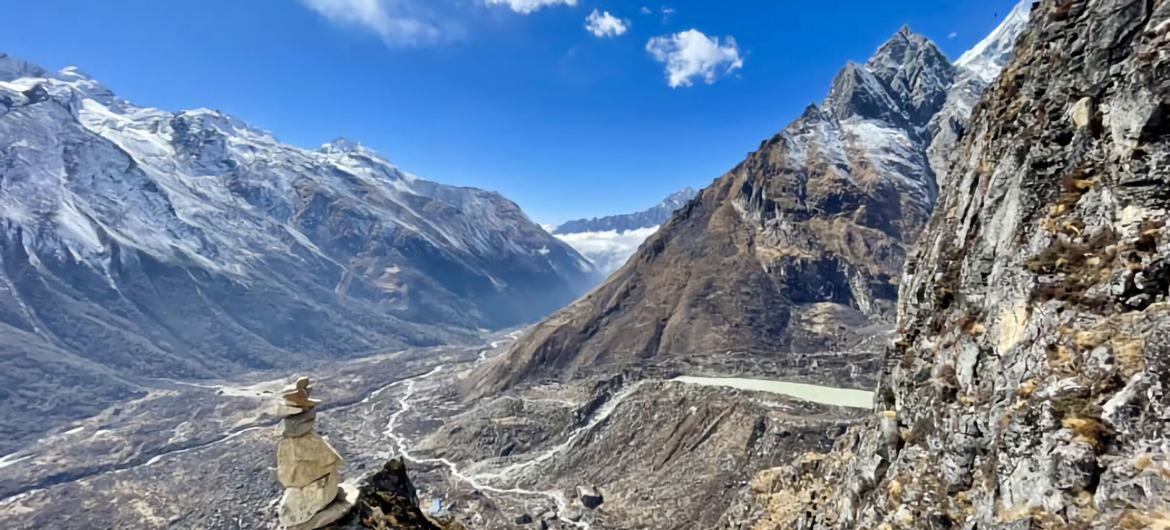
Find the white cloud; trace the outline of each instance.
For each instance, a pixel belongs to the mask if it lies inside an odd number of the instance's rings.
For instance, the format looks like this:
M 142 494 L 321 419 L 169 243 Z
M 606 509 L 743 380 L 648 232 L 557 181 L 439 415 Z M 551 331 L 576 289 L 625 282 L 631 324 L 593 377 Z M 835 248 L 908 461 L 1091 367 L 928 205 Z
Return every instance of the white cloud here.
M 629 21 L 624 21 L 612 15 L 607 11 L 600 13 L 596 8 L 586 19 L 586 29 L 596 37 L 613 37 L 621 35 L 627 32 L 629 28 Z
M 620 232 L 612 231 L 579 233 L 559 235 L 554 236 L 568 244 L 595 264 L 598 270 L 607 275 L 612 273 L 624 265 L 646 239 L 657 231 L 657 226 Z
M 515 12 L 523 14 L 529 14 L 545 7 L 557 5 L 564 5 L 573 6 L 577 5 L 577 0 L 486 0 L 487 5 L 505 5 L 511 8 Z
M 957 37 L 959 33 L 955 32 L 950 32 L 947 36 L 948 39 L 953 39 Z
M 560 5 L 575 6 L 579 0 L 337 0 L 298 0 L 304 5 L 333 22 L 343 26 L 362 28 L 375 33 L 389 46 L 411 46 L 433 44 L 462 38 L 466 32 L 461 20 L 468 20 L 463 8 L 471 5 L 506 6 L 516 13 L 529 14 L 545 7 Z
M 692 86 L 695 78 L 700 78 L 708 84 L 713 84 L 722 76 L 741 68 L 744 64 L 734 37 L 725 37 L 721 43 L 718 37 L 711 38 L 694 28 L 673 35 L 654 37 L 646 44 L 646 49 L 655 60 L 664 63 L 669 85 L 673 88 Z
M 430 44 L 458 37 L 463 31 L 460 25 L 434 9 L 436 3 L 413 0 L 299 0 L 305 5 L 335 23 L 347 26 L 361 27 L 376 33 L 387 45 L 404 46 Z
M 652 14 L 652 10 L 648 7 L 643 5 L 640 9 L 640 13 L 644 15 L 647 15 Z

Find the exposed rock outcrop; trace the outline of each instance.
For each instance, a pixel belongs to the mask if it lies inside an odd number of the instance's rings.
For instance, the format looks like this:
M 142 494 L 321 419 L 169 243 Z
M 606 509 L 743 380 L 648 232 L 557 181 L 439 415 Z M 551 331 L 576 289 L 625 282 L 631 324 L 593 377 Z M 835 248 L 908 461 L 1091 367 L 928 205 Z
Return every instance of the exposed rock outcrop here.
M 399 459 L 388 461 L 383 468 L 365 481 L 361 488 L 353 521 L 341 527 L 346 528 L 413 530 L 454 530 L 463 528 L 456 523 L 441 521 L 429 518 L 421 511 L 415 489 L 407 474 L 404 462 Z
M 416 490 L 407 473 L 405 463 L 400 459 L 394 459 L 385 463 L 381 469 L 364 479 L 354 498 L 353 507 L 340 521 L 326 527 L 330 530 L 464 530 L 463 525 L 446 519 L 428 517 L 420 508 Z
M 604 497 L 598 489 L 590 486 L 577 486 L 577 498 L 585 508 L 592 509 L 598 508 L 604 501 Z
M 958 68 L 954 82 L 940 111 L 933 117 L 929 126 L 932 138 L 927 153 L 939 186 L 945 186 L 947 171 L 957 143 L 962 136 L 971 114 L 987 87 L 992 84 L 1009 61 L 1017 39 L 1026 27 L 1033 0 L 1020 0 L 1019 4 L 1007 15 L 1002 23 L 988 36 L 962 55 L 955 63 Z
M 1010 65 L 980 103 L 954 160 L 944 196 L 908 269 L 899 310 L 900 338 L 888 352 L 878 399 L 878 418 L 840 438 L 833 453 L 813 455 L 757 478 L 755 500 L 724 526 L 755 529 L 1026 528 L 1170 528 L 1170 278 L 1166 264 L 1170 251 L 1170 7 L 1162 0 L 1045 0 L 1036 5 Z

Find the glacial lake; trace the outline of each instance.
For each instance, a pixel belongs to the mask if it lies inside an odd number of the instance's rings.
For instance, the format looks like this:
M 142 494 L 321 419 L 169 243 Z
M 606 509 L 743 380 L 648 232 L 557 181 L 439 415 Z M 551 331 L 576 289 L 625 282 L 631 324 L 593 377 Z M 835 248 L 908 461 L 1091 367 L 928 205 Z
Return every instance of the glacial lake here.
M 758 391 L 784 395 L 806 401 L 835 406 L 870 409 L 873 405 L 873 391 L 846 389 L 807 384 L 755 379 L 680 376 L 671 381 L 704 386 L 717 386 L 752 391 Z

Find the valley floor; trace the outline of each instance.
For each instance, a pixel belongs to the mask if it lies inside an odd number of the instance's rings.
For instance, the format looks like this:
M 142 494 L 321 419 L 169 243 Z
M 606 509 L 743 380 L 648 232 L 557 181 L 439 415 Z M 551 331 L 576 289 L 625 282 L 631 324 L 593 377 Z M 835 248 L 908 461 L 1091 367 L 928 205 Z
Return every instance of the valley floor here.
M 354 481 L 392 456 L 406 456 L 425 508 L 435 506 L 472 528 L 523 528 L 530 523 L 555 528 L 710 528 L 738 523 L 721 510 L 743 495 L 748 481 L 759 471 L 806 452 L 828 448 L 834 436 L 866 413 L 869 391 L 778 382 L 782 378 L 809 381 L 808 374 L 769 374 L 761 362 L 744 372 L 742 358 L 723 366 L 672 368 L 653 367 L 591 377 L 571 383 L 529 386 L 494 398 L 468 402 L 455 390 L 473 367 L 492 360 L 514 337 L 503 337 L 482 346 L 408 350 L 310 370 L 325 404 L 320 410 L 319 429 L 346 459 L 343 476 Z M 5 528 L 170 528 L 229 529 L 273 528 L 279 490 L 275 480 L 276 419 L 269 412 L 276 392 L 290 378 L 269 374 L 251 380 L 221 383 L 163 381 L 147 397 L 112 408 L 0 459 L 0 520 Z M 605 502 L 593 509 L 584 507 L 578 487 L 599 491 Z M 859 354 L 823 354 L 821 365 L 835 356 L 843 367 L 868 356 Z M 750 373 L 761 379 L 714 377 L 727 373 Z

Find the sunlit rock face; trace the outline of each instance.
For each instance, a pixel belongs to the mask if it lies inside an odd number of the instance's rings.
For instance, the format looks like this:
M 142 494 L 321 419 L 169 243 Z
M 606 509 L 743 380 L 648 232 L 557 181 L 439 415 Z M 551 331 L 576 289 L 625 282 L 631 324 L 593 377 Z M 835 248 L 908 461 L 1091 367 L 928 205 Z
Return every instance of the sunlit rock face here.
M 955 148 L 964 131 L 967 122 L 975 106 L 984 92 L 997 78 L 1012 56 L 1015 43 L 1026 28 L 1033 4 L 1032 0 L 1021 0 L 993 32 L 961 56 L 955 63 L 957 69 L 954 82 L 941 109 L 932 118 L 929 126 L 932 138 L 927 153 L 939 187 L 944 186 L 951 157 L 955 155 Z
M 732 528 L 1101 528 L 1160 528 L 1168 525 L 1170 393 L 1170 228 L 1170 4 L 1137 0 L 1065 1 L 1039 1 L 1006 69 L 977 106 L 950 167 L 942 199 L 906 270 L 899 310 L 900 337 L 886 355 L 874 421 L 843 436 L 831 453 L 813 455 L 763 476 L 744 518 L 726 522 Z
M 892 323 L 906 252 L 926 225 L 939 193 L 939 179 L 929 153 L 940 112 L 948 111 L 948 132 L 957 136 L 966 117 L 951 92 L 961 88 L 968 96 L 983 87 L 957 84 L 971 74 L 951 61 L 928 39 L 903 27 L 864 64 L 849 63 L 837 75 L 823 104 L 809 106 L 804 114 L 678 211 L 606 283 L 575 304 L 544 321 L 519 342 L 508 357 L 486 370 L 478 385 L 485 392 L 532 378 L 573 376 L 584 368 L 615 367 L 660 357 L 698 357 L 746 351 L 768 359 L 790 352 L 850 349 Z M 1015 39 L 1009 30 L 999 38 Z

